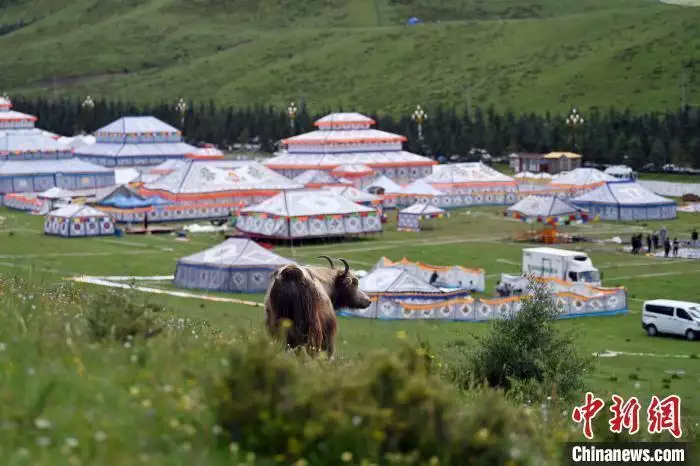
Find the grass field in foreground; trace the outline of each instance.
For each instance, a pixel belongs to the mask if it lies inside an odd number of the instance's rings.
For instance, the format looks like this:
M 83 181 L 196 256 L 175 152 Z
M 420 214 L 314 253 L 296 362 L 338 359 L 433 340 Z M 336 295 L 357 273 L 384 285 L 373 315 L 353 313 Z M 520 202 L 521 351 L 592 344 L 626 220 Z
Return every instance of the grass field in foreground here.
M 700 381 L 700 343 L 671 338 L 648 338 L 640 326 L 640 308 L 643 300 L 657 298 L 698 300 L 697 284 L 700 277 L 700 261 L 666 260 L 622 253 L 618 246 L 587 243 L 575 246 L 589 252 L 595 265 L 604 273 L 604 285 L 624 285 L 628 290 L 630 313 L 624 316 L 574 319 L 560 322 L 561 327 L 579 330 L 581 351 L 593 353 L 607 350 L 637 353 L 653 353 L 659 356 L 622 355 L 598 360 L 595 370 L 587 377 L 595 392 L 618 392 L 643 396 L 673 392 L 683 396 L 685 414 L 700 416 L 700 394 L 696 391 Z M 172 274 L 178 258 L 203 249 L 220 241 L 216 235 L 193 235 L 190 242 L 177 242 L 170 236 L 129 236 L 122 238 L 67 239 L 44 236 L 41 232 L 43 218 L 0 209 L 5 220 L 0 230 L 0 270 L 5 273 L 30 273 L 38 280 L 59 280 L 77 274 L 142 276 Z M 277 248 L 279 254 L 302 261 L 313 261 L 318 254 L 346 257 L 355 269 L 369 269 L 382 255 L 397 260 L 403 257 L 438 265 L 457 264 L 468 267 L 483 267 L 487 273 L 487 288 L 492 290 L 501 272 L 518 274 L 522 245 L 507 238 L 529 227 L 519 222 L 503 218 L 499 208 L 476 208 L 453 212 L 450 218 L 436 223 L 434 230 L 412 233 L 396 233 L 394 220 L 386 226 L 384 235 L 372 239 L 294 248 Z M 468 345 L 487 329 L 487 324 L 447 323 L 425 321 L 391 322 L 341 318 L 338 347 L 339 357 L 352 358 L 374 349 L 395 347 L 397 330 L 405 330 L 412 340 L 426 339 L 438 354 L 447 355 L 455 345 Z M 261 328 L 262 309 L 241 305 L 153 295 L 152 299 L 165 305 L 175 316 L 207 321 L 225 333 L 233 335 L 236 331 Z M 626 242 L 630 232 L 659 229 L 660 222 L 647 224 L 619 223 L 588 224 L 569 228 L 594 238 L 622 237 Z M 677 220 L 664 222 L 673 237 L 688 238 L 693 227 L 700 227 L 700 217 L 681 213 Z M 226 295 L 232 297 L 262 301 L 261 295 Z M 683 371 L 684 375 L 671 380 L 668 371 Z M 670 381 L 670 390 L 661 387 Z

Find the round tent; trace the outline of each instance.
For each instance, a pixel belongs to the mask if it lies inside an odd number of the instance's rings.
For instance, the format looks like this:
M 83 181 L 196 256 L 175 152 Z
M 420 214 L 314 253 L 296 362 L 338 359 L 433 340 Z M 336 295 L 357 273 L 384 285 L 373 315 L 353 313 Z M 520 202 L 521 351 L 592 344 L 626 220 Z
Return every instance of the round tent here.
M 185 154 L 185 158 L 191 159 L 206 160 L 216 160 L 223 159 L 224 153 L 212 144 L 206 144 L 201 147 L 197 148 L 193 151 Z
M 633 181 L 618 181 L 607 183 L 595 189 L 572 200 L 574 205 L 588 210 L 592 216 L 605 220 L 663 220 L 676 218 L 676 202 L 658 195 L 649 190 L 640 184 Z
M 402 201 L 406 206 L 414 203 L 431 203 L 437 205 L 439 204 L 439 197 L 444 195 L 444 193 L 430 185 L 425 181 L 421 179 L 414 182 L 406 186 L 402 190 L 403 197 Z
M 347 186 L 352 185 L 352 183 L 341 178 L 334 176 L 328 172 L 320 170 L 307 170 L 294 178 L 293 181 L 302 185 L 307 188 L 319 188 L 333 186 Z
M 560 176 L 555 176 L 551 183 L 551 187 L 560 189 L 580 193 L 589 191 L 608 182 L 617 180 L 613 176 L 606 174 L 594 168 L 577 168 Z
M 506 214 L 510 216 L 528 223 L 538 223 L 554 225 L 563 224 L 570 222 L 587 219 L 588 217 L 584 209 L 576 206 L 565 200 L 555 196 L 542 196 L 532 195 L 523 199 L 514 205 L 507 209 Z
M 251 240 L 242 238 L 231 238 L 216 246 L 192 255 L 179 259 L 176 268 L 174 283 L 179 287 L 211 290 L 224 292 L 263 293 L 268 286 L 272 272 L 278 267 L 294 262 L 262 247 Z
M 342 165 L 332 170 L 332 175 L 341 178 L 347 179 L 351 181 L 355 187 L 362 188 L 367 185 L 371 178 L 376 173 L 373 169 L 363 164 L 345 164 L 347 165 Z
M 453 266 L 439 266 L 426 264 L 418 261 L 414 262 L 404 258 L 399 261 L 395 262 L 386 257 L 382 257 L 370 271 L 370 273 L 382 268 L 400 268 L 419 278 L 429 283 L 434 272 L 438 275 L 435 281 L 435 286 L 452 289 L 464 289 L 483 292 L 485 288 L 486 275 L 484 269 L 471 269 L 455 265 Z
M 257 236 L 280 239 L 294 239 L 343 236 L 351 234 L 359 234 L 381 232 L 382 228 L 378 213 L 375 209 L 354 203 L 335 193 L 324 190 L 294 190 L 281 193 L 256 205 L 242 209 L 235 227 L 244 233 Z
M 397 221 L 397 226 L 399 231 L 421 231 L 421 221 L 425 219 L 442 218 L 449 215 L 446 211 L 442 209 L 429 204 L 421 203 L 417 203 L 398 212 Z
M 49 212 L 45 219 L 44 228 L 44 234 L 67 237 L 108 236 L 115 233 L 113 220 L 107 213 L 89 206 L 81 204 L 72 204 L 65 207 Z
M 361 205 L 372 206 L 380 206 L 382 202 L 382 198 L 380 196 L 359 190 L 351 186 L 333 186 L 324 188 L 325 190 L 339 195 L 348 200 Z

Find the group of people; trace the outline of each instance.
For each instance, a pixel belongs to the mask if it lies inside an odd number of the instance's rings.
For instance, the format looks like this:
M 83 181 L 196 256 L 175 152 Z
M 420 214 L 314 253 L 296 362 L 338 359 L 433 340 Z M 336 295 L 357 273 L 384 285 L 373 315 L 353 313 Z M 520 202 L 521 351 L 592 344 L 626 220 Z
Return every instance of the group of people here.
M 644 246 L 644 238 L 646 242 L 647 253 L 651 253 L 663 247 L 664 253 L 664 257 L 668 257 L 672 253 L 673 257 L 678 257 L 680 242 L 676 236 L 671 240 L 666 227 L 662 227 L 658 232 L 654 232 L 647 234 L 645 239 L 641 233 L 633 235 L 631 239 L 632 254 L 637 254 L 643 250 Z M 698 235 L 697 231 L 693 230 L 691 234 L 691 240 L 694 247 L 697 245 Z
M 517 296 L 522 295 L 523 291 L 522 289 L 515 288 L 510 284 L 499 281 L 497 284 L 496 291 L 499 297 L 504 297 Z

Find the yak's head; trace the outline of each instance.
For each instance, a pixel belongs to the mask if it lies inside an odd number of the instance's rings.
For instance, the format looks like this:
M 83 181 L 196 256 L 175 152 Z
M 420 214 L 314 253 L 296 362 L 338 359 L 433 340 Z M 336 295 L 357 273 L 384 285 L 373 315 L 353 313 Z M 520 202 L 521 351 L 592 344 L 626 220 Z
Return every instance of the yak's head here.
M 304 268 L 295 263 L 290 263 L 277 268 L 273 273 L 271 279 L 271 283 L 280 283 L 290 281 L 310 280 L 308 273 Z
M 359 289 L 359 280 L 350 270 L 348 263 L 345 259 L 339 258 L 338 260 L 344 264 L 344 270 L 336 270 L 333 260 L 327 256 L 318 256 L 325 259 L 329 262 L 331 270 L 336 272 L 333 278 L 330 288 L 331 300 L 335 309 L 341 309 L 345 308 L 356 309 L 365 309 L 371 305 L 371 301 L 368 295 Z

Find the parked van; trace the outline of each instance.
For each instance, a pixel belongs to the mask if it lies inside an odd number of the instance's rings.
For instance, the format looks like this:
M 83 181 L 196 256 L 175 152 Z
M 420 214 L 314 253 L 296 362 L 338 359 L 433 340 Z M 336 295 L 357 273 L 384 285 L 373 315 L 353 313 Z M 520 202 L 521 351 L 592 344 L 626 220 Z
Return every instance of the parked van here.
M 689 302 L 661 299 L 644 302 L 643 306 L 642 321 L 642 325 L 649 336 L 655 336 L 658 334 L 668 334 L 685 336 L 689 340 L 694 340 L 696 337 L 700 337 L 700 304 Z

